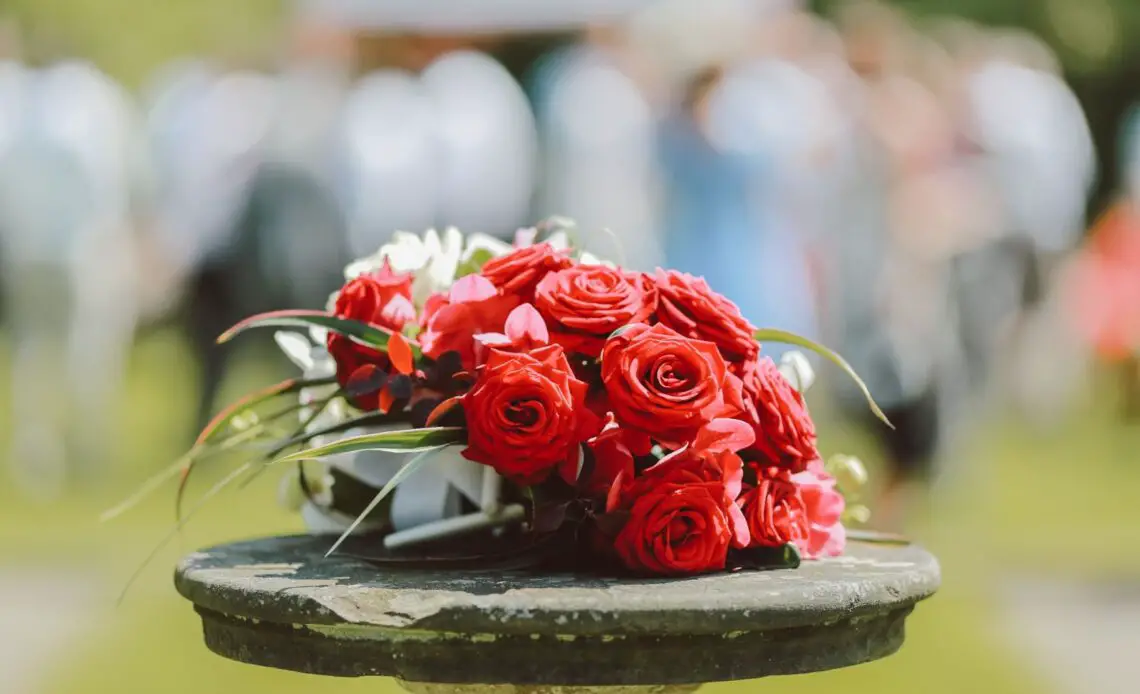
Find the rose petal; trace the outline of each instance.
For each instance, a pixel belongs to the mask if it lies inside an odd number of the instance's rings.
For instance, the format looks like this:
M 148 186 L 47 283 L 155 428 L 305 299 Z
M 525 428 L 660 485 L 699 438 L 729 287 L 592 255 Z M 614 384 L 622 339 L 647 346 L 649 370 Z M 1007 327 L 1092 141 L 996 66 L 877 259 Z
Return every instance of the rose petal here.
M 748 527 L 747 521 L 743 513 L 738 504 L 733 503 L 728 506 L 728 511 L 729 519 L 733 536 L 732 543 L 734 547 L 741 548 L 747 547 L 751 541 L 750 533 Z
M 449 293 L 449 300 L 453 303 L 464 303 L 482 301 L 494 297 L 497 293 L 497 289 L 490 281 L 478 274 L 472 274 L 459 279 L 453 284 Z
M 532 304 L 522 304 L 511 311 L 507 318 L 505 328 L 506 334 L 512 342 L 519 343 L 528 339 L 535 344 L 547 344 L 549 340 L 549 334 L 546 324 L 537 310 Z
M 698 431 L 694 440 L 694 447 L 711 451 L 739 451 L 752 445 L 755 441 L 755 432 L 749 424 L 735 419 L 719 418 L 711 421 L 705 425 Z

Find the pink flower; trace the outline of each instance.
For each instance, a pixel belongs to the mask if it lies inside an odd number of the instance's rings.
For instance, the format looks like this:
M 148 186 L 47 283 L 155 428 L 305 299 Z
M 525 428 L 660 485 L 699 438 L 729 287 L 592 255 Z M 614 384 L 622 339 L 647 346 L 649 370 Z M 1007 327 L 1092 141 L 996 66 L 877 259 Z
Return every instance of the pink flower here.
M 477 274 L 464 277 L 456 281 L 445 300 L 433 296 L 425 308 L 428 323 L 420 341 L 424 355 L 436 360 L 445 352 L 454 351 L 458 353 L 465 368 L 470 369 L 475 366 L 475 335 L 483 333 L 494 333 L 503 331 L 507 317 L 520 301 L 517 296 L 501 294 L 489 280 Z
M 845 547 L 846 533 L 841 519 L 845 506 L 845 499 L 836 489 L 836 479 L 824 470 L 822 461 L 815 460 L 803 471 L 792 476 L 792 481 L 799 486 L 799 491 L 804 503 L 809 522 L 809 530 L 807 539 L 796 542 L 805 558 L 815 558 L 841 555 Z
M 505 321 L 504 332 L 481 333 L 474 336 L 476 365 L 480 365 L 486 360 L 488 351 L 492 349 L 499 351 L 514 352 L 527 352 L 550 343 L 549 332 L 541 316 L 532 304 L 521 304 L 512 310 Z

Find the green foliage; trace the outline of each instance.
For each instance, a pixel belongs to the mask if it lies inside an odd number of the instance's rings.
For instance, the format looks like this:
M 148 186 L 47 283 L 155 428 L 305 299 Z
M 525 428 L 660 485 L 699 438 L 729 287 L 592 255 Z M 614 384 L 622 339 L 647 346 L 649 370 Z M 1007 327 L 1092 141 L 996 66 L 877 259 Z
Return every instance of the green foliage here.
M 286 6 L 282 0 L 106 0 L 8 0 L 4 5 L 8 16 L 20 25 L 27 54 L 37 62 L 65 56 L 82 56 L 93 60 L 113 76 L 132 86 L 140 86 L 161 66 L 173 60 L 201 54 L 216 56 L 230 62 L 261 65 L 267 64 L 272 54 L 273 36 Z

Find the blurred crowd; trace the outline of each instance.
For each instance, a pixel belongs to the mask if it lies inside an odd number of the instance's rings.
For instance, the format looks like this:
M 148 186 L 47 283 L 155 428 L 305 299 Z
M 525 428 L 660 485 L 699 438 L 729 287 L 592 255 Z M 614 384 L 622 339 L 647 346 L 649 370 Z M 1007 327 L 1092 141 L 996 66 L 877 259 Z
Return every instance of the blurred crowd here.
M 1086 118 L 1047 46 L 1030 35 L 951 21 L 918 23 L 885 6 L 856 1 L 828 20 L 781 0 L 662 1 L 619 21 L 557 33 L 525 66 L 500 60 L 513 37 L 402 32 L 362 48 L 352 30 L 305 21 L 293 25 L 274 60 L 196 59 L 166 67 L 137 95 L 83 61 L 27 66 L 14 40 L 0 42 L 0 288 L 4 329 L 12 345 L 13 474 L 30 493 L 53 493 L 105 461 L 113 407 L 133 338 L 140 326 L 173 316 L 182 322 L 202 364 L 201 418 L 211 410 L 225 355 L 212 341 L 228 324 L 256 310 L 323 306 L 348 259 L 374 251 L 393 231 L 452 226 L 510 237 L 517 228 L 554 213 L 575 219 L 590 250 L 636 269 L 664 264 L 705 276 L 757 325 L 787 329 L 824 341 L 852 362 L 896 426 L 873 429 L 881 437 L 893 490 L 934 478 L 940 451 L 990 403 L 1011 393 L 1045 417 L 1045 406 L 1064 402 L 1084 360 L 1065 318 L 1066 271 L 1080 255 L 1096 161 Z M 867 419 L 861 397 L 846 380 L 834 378 L 835 402 L 855 419 Z

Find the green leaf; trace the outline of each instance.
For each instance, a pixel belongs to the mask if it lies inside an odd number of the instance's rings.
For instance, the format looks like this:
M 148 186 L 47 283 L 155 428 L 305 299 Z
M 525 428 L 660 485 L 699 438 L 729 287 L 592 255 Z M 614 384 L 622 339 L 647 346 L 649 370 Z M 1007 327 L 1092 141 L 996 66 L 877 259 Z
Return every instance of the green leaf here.
M 456 274 L 456 278 L 461 278 L 468 275 L 474 274 L 479 272 L 484 264 L 495 256 L 494 252 L 490 249 L 486 248 L 479 248 L 471 252 L 469 257 L 459 265 Z
M 794 569 L 799 567 L 802 559 L 798 548 L 792 543 L 788 543 L 782 546 L 772 547 L 757 546 L 739 550 L 733 550 L 729 558 L 729 565 L 734 568 L 755 569 L 763 570 L 768 569 Z
M 286 450 L 295 446 L 301 445 L 315 438 L 363 427 L 383 426 L 393 424 L 406 424 L 410 422 L 404 412 L 381 413 L 376 411 L 366 414 L 312 431 L 299 431 L 292 437 L 275 446 L 268 454 L 269 458 L 274 458 Z
M 424 451 L 452 444 L 461 443 L 466 440 L 466 430 L 461 427 L 430 427 L 368 434 L 342 439 L 323 446 L 308 449 L 276 459 L 273 463 L 293 462 L 361 451 L 374 450 L 399 453 Z
M 864 396 L 872 412 L 889 427 L 895 428 L 872 397 L 868 387 L 846 360 L 837 353 L 805 337 L 783 330 L 771 328 L 765 328 L 757 331 L 754 336 L 757 341 L 764 342 L 774 342 L 795 345 L 812 351 L 832 362 L 854 380 Z
M 268 327 L 305 328 L 318 327 L 353 338 L 380 351 L 386 350 L 390 333 L 385 329 L 359 321 L 339 317 L 323 311 L 301 310 L 285 310 L 259 314 L 245 319 L 225 331 L 217 340 L 219 344 L 227 342 L 237 335 L 251 328 Z M 413 354 L 418 358 L 422 353 L 418 345 L 412 343 Z
M 192 451 L 181 457 L 172 464 L 147 480 L 132 494 L 127 498 L 113 507 L 103 512 L 100 516 L 100 522 L 107 522 L 124 513 L 135 506 L 168 481 L 176 476 L 187 463 Z
M 428 454 L 446 447 L 441 445 L 422 450 L 418 455 L 412 457 L 385 485 L 353 522 L 335 542 L 326 553 L 326 557 L 330 556 L 394 489 L 405 479 L 418 469 L 428 458 Z

